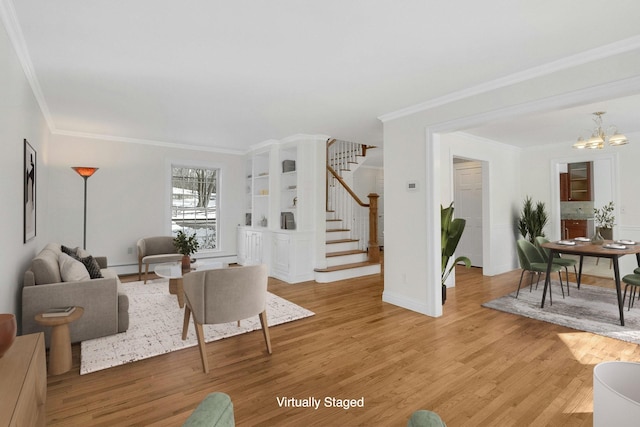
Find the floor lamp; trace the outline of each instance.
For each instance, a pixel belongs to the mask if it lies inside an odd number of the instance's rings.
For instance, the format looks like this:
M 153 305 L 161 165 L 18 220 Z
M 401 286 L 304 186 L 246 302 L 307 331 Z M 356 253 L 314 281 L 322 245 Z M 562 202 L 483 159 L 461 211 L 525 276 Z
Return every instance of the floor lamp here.
M 87 179 L 95 173 L 99 169 L 94 167 L 72 167 L 84 180 L 84 216 L 83 239 L 83 249 L 86 249 L 86 220 L 87 214 L 86 216 L 87 208 Z

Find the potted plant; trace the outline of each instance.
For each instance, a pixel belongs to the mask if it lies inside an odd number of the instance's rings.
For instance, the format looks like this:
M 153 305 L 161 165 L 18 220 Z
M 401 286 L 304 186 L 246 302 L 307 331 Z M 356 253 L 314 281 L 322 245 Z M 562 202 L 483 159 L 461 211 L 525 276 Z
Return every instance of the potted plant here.
M 596 237 L 600 236 L 601 239 L 612 240 L 613 238 L 613 233 L 612 229 L 615 224 L 615 217 L 613 214 L 615 208 L 614 204 L 611 200 L 607 205 L 605 205 L 600 208 L 594 208 L 594 218 L 596 225 Z
M 544 237 L 545 235 L 543 230 L 548 221 L 548 216 L 544 203 L 539 201 L 535 204 L 535 208 L 531 197 L 527 196 L 523 204 L 523 208 L 518 219 L 518 230 L 522 236 L 522 237 L 535 244 L 535 239 L 538 235 Z
M 446 300 L 446 287 L 445 283 L 451 272 L 459 262 L 463 262 L 468 269 L 472 265 L 468 257 L 462 256 L 458 257 L 450 263 L 450 259 L 454 254 L 466 224 L 466 220 L 459 218 L 453 218 L 454 207 L 452 202 L 447 209 L 441 206 L 441 240 L 442 262 L 441 278 L 442 292 L 442 305 Z
M 191 235 L 187 235 L 183 230 L 179 230 L 174 240 L 174 244 L 178 252 L 183 255 L 182 262 L 182 266 L 184 270 L 190 268 L 190 255 L 196 252 L 199 248 L 199 244 L 196 238 L 196 234 Z

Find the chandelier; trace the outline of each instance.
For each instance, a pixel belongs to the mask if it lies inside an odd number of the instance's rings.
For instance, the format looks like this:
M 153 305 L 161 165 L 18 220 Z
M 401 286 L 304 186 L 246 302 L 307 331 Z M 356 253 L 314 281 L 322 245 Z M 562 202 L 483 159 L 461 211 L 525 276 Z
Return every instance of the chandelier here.
M 581 136 L 578 138 L 577 142 L 573 144 L 573 148 L 582 149 L 586 148 L 591 149 L 603 149 L 606 141 L 613 146 L 619 146 L 627 144 L 628 140 L 625 135 L 618 133 L 616 126 L 609 126 L 606 131 L 602 126 L 602 116 L 607 112 L 593 112 L 594 117 L 593 119 L 596 125 L 592 132 L 591 136 L 586 140 Z

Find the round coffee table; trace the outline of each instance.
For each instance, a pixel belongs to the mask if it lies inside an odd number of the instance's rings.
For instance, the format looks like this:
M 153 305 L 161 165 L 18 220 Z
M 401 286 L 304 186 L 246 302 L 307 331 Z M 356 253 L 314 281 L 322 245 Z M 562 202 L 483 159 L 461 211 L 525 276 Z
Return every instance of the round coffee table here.
M 35 321 L 40 325 L 52 327 L 49 354 L 49 372 L 52 376 L 64 373 L 70 370 L 72 366 L 72 357 L 69 324 L 78 319 L 83 315 L 84 311 L 83 307 L 75 307 L 75 310 L 67 316 L 49 317 L 45 317 L 41 314 L 35 315 Z
M 184 308 L 184 294 L 182 280 L 182 269 L 181 262 L 174 262 L 170 263 L 162 263 L 157 265 L 154 269 L 155 274 L 164 278 L 169 278 L 169 293 L 177 296 L 178 302 L 180 308 Z
M 184 307 L 184 294 L 182 276 L 183 278 L 183 272 L 181 262 L 159 263 L 154 269 L 155 274 L 164 278 L 169 278 L 169 293 L 172 295 L 176 295 L 180 309 Z M 213 261 L 211 262 L 201 261 L 192 264 L 192 268 L 188 271 L 184 271 L 185 274 L 193 270 L 201 270 L 223 268 L 227 267 L 228 263 Z

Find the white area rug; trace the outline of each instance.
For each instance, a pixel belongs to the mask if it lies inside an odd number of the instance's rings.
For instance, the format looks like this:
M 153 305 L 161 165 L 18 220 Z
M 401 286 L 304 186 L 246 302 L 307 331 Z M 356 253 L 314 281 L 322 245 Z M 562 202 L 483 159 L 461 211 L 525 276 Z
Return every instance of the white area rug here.
M 625 341 L 640 344 L 640 302 L 636 301 L 634 306 L 628 312 L 628 294 L 625 302 L 624 313 L 625 327 L 620 325 L 619 313 L 616 290 L 582 284 L 578 290 L 575 283 L 571 283 L 570 294 L 563 299 L 558 282 L 553 280 L 553 305 L 550 304 L 548 293 L 544 308 L 540 307 L 544 285 L 542 280 L 539 287 L 530 293 L 527 280 L 527 287 L 523 285 L 517 300 L 515 296 L 515 292 L 483 304 L 486 307 L 552 323 Z M 621 290 L 624 292 L 624 282 Z
M 124 283 L 123 287 L 129 298 L 129 308 L 130 320 L 129 329 L 123 333 L 81 342 L 81 375 L 163 354 L 197 345 L 197 341 L 192 318 L 189 327 L 189 333 L 186 341 L 181 339 L 184 314 L 184 309 L 180 309 L 175 295 L 170 295 L 168 291 L 168 279 L 149 280 L 145 286 L 142 282 Z M 267 307 L 267 320 L 270 327 L 315 315 L 314 313 L 268 292 Z M 259 317 L 242 320 L 240 328 L 236 322 L 217 325 L 204 325 L 205 341 L 210 342 L 252 331 L 261 329 Z

